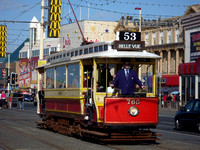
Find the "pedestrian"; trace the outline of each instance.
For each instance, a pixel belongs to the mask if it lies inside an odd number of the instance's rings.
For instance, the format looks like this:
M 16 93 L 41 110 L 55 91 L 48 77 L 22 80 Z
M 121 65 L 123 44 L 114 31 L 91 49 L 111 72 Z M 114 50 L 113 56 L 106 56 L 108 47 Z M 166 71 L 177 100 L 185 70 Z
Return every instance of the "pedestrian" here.
M 23 110 L 24 112 L 24 105 L 23 101 L 24 103 L 22 91 L 19 91 L 18 99 L 20 111 L 22 111 Z
M 9 101 L 9 108 L 12 109 L 12 99 L 10 95 L 8 99 Z
M 113 82 L 113 84 L 111 84 L 112 87 L 117 86 L 121 91 L 120 96 L 125 97 L 133 97 L 134 95 L 135 87 L 135 83 L 137 83 L 138 84 L 140 88 L 145 89 L 145 86 L 143 86 L 137 75 L 135 71 L 130 69 L 130 62 L 129 60 L 125 60 L 124 63 L 124 68 L 118 71 L 116 76 Z
M 167 104 L 168 93 L 166 92 L 163 97 L 164 107 L 165 107 L 169 106 Z
M 1 106 L 3 109 L 7 108 L 7 104 L 5 91 L 2 91 L 1 96 L 2 105 L 1 103 L 2 106 Z

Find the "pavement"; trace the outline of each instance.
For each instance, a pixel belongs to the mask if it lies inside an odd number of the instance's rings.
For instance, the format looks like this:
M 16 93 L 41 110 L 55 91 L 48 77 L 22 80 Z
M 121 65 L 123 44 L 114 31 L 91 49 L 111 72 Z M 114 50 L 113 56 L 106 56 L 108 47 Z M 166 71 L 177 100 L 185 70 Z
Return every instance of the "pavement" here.
M 165 107 L 161 107 L 160 105 L 159 110 L 159 116 L 170 117 L 174 118 L 175 115 L 178 110 L 178 108 Z

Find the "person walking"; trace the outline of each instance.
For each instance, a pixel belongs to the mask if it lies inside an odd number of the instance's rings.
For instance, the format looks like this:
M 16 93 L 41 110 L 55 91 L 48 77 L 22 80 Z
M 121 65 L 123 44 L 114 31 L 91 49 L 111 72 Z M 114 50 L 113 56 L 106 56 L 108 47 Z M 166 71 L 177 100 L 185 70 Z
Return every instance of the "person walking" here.
M 23 101 L 24 103 L 22 91 L 19 91 L 19 95 L 18 99 L 20 111 L 22 111 L 23 110 L 24 112 L 24 105 Z

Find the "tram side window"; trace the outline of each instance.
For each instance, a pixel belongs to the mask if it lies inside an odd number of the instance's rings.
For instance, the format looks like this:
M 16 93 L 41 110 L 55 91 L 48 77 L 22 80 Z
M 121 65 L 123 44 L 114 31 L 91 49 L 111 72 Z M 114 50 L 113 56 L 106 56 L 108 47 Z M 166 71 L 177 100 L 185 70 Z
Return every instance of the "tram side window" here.
M 46 89 L 50 89 L 54 88 L 54 68 L 50 68 L 46 70 Z
M 107 69 L 105 64 L 98 64 L 97 67 L 97 92 L 106 92 L 106 87 L 109 87 L 109 82 L 110 84 L 113 80 L 113 79 L 115 72 L 115 65 L 113 64 L 108 64 L 108 65 Z M 106 78 L 106 68 L 107 70 L 107 81 Z
M 72 64 L 68 66 L 68 77 L 67 75 L 68 79 L 68 87 L 71 88 L 79 88 L 80 86 L 79 82 L 80 83 L 79 71 L 80 69 L 79 68 L 79 64 Z
M 66 67 L 64 66 L 59 66 L 61 67 L 57 67 L 56 70 L 56 88 L 65 88 L 66 86 Z

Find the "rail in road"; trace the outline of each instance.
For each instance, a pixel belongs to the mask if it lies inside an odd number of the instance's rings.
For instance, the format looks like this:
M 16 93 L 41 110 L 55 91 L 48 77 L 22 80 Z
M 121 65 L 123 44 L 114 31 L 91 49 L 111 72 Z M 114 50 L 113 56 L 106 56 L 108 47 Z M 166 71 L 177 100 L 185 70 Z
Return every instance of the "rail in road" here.
M 155 132 L 162 134 L 159 141 L 155 143 L 145 142 L 131 142 L 125 143 L 127 142 L 103 143 L 97 143 L 89 139 L 85 140 L 79 139 L 74 137 L 70 137 L 50 131 L 36 128 L 35 122 L 39 120 L 39 116 L 37 116 L 36 111 L 36 107 L 31 103 L 25 103 L 25 111 L 20 111 L 15 108 L 11 110 L 7 109 L 0 109 L 0 149 L 6 149 L 4 150 L 15 149 L 40 149 L 44 150 L 48 149 L 53 149 L 57 150 L 64 149 L 69 149 L 80 150 L 84 149 L 110 150 L 116 149 L 120 150 L 145 149 L 182 149 L 180 150 L 187 149 L 200 149 L 199 143 L 200 139 L 200 134 L 192 131 L 178 131 L 174 130 L 173 118 L 169 117 L 160 117 L 160 122 Z

